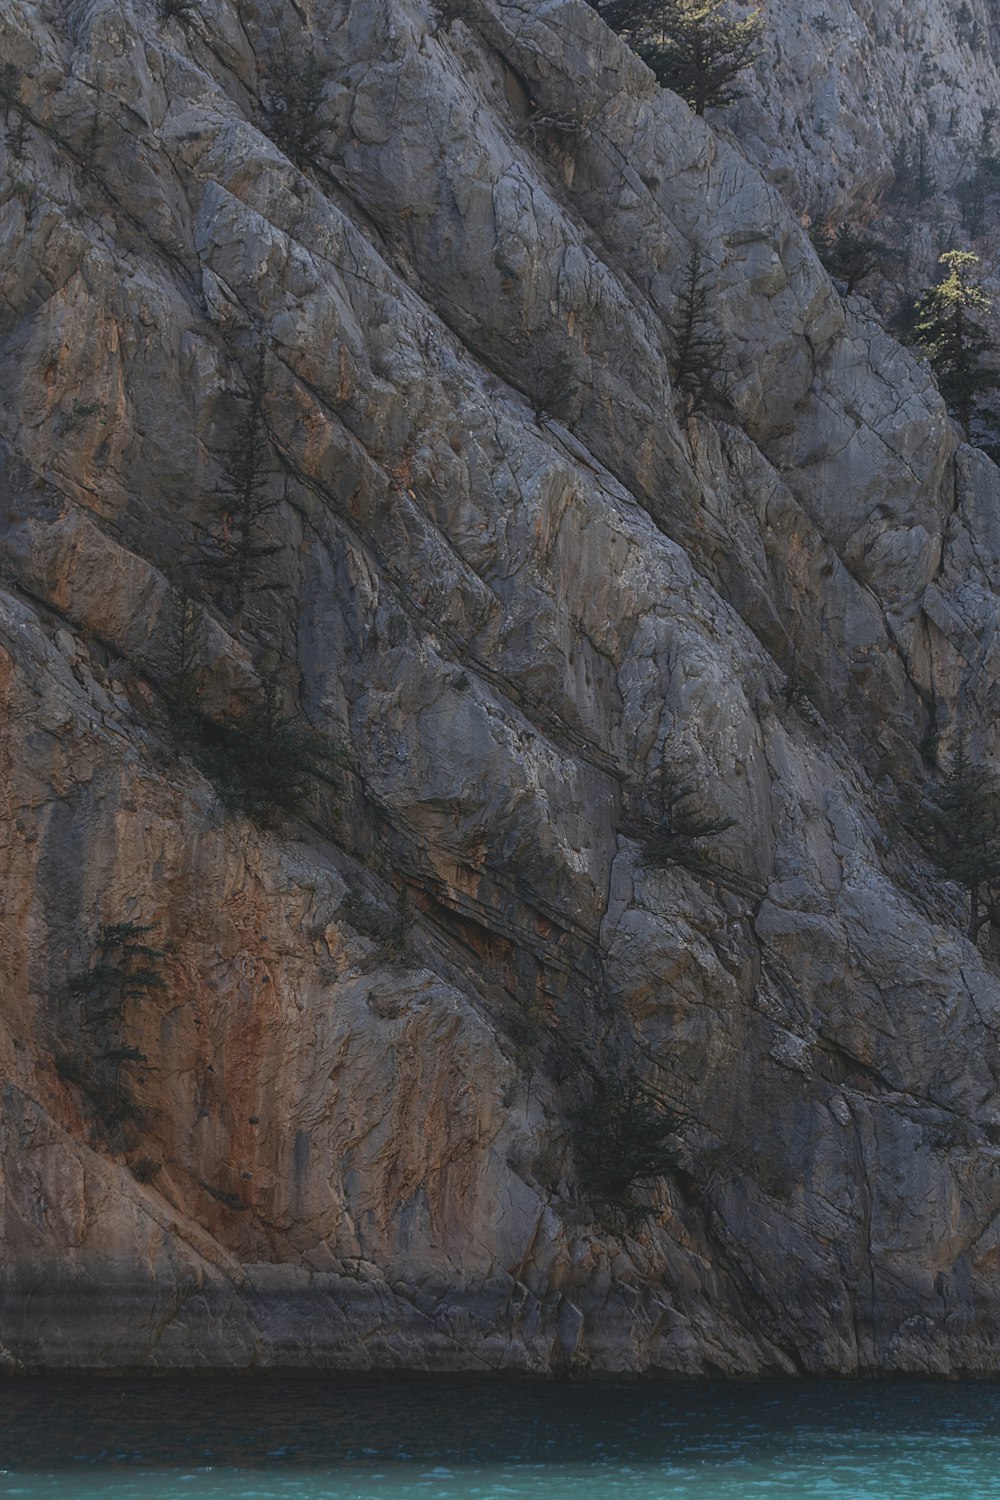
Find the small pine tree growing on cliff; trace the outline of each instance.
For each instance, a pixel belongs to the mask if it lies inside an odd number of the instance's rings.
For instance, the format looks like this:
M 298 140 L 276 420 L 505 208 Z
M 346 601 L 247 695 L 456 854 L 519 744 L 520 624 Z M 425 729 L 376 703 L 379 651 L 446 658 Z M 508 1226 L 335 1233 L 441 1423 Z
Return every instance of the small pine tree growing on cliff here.
M 284 548 L 280 542 L 264 541 L 264 522 L 281 506 L 281 499 L 273 494 L 272 482 L 274 477 L 271 446 L 265 420 L 265 385 L 266 355 L 263 343 L 257 347 L 249 382 L 245 409 L 236 426 L 233 443 L 224 456 L 222 480 L 216 492 L 222 503 L 222 513 L 213 538 L 213 555 L 206 564 L 206 570 L 215 580 L 223 607 L 231 612 L 237 632 L 241 629 L 248 596 L 251 591 L 279 588 L 264 565 Z
M 569 426 L 580 385 L 571 362 L 563 352 L 554 353 L 540 340 L 520 344 L 517 378 L 529 399 L 537 422 L 542 425 L 554 420 L 562 420 Z
M 987 200 L 990 189 L 990 180 L 978 167 L 973 174 L 956 185 L 954 192 L 961 214 L 963 227 L 972 239 L 979 237 L 985 230 Z
M 144 998 L 163 987 L 164 982 L 159 968 L 165 951 L 151 945 L 145 940 L 157 925 L 124 922 L 103 925 L 98 935 L 95 958 L 88 969 L 70 979 L 68 989 L 80 1006 L 81 1024 L 85 1030 L 96 1034 L 108 1027 L 116 1036 L 124 1022 L 126 1008 L 130 1001 Z
M 123 922 L 103 925 L 99 932 L 94 957 L 88 969 L 70 978 L 66 991 L 77 1008 L 78 1033 L 75 1051 L 58 1051 L 56 1065 L 63 1078 L 77 1085 L 90 1102 L 95 1121 L 95 1133 L 114 1149 L 128 1150 L 137 1143 L 142 1114 L 124 1080 L 122 1070 L 125 1063 L 146 1063 L 144 1054 L 123 1040 L 129 1003 L 146 999 L 165 986 L 161 970 L 164 951 L 147 941 L 157 924 Z
M 656 867 L 681 865 L 693 870 L 710 870 L 704 852 L 704 841 L 718 836 L 734 825 L 734 820 L 708 811 L 693 776 L 686 772 L 677 773 L 668 764 L 664 750 L 652 786 L 652 800 L 656 809 L 656 824 L 642 840 L 643 863 Z
M 617 31 L 652 70 L 661 85 L 680 94 L 700 117 L 710 107 L 724 107 L 742 96 L 739 75 L 758 58 L 763 24 L 758 10 L 743 20 L 729 20 L 722 14 L 723 0 L 631 0 L 590 0 L 610 26 Z
M 983 358 L 995 348 L 982 322 L 992 304 L 974 274 L 980 259 L 970 252 L 950 251 L 941 256 L 939 263 L 945 271 L 942 280 L 926 292 L 917 304 L 914 336 L 925 352 L 937 379 L 941 393 L 952 414 L 960 422 L 966 441 L 971 441 L 973 420 L 983 412 L 983 397 L 1000 387 L 1000 371 L 985 364 Z
M 1000 783 L 988 769 L 969 760 L 964 739 L 960 737 L 950 764 L 925 812 L 924 832 L 943 875 L 965 887 L 969 893 L 970 909 L 968 935 L 973 942 L 985 924 L 997 917 L 1000 894 Z
M 935 193 L 937 186 L 930 159 L 929 145 L 926 130 L 920 128 L 914 140 L 900 142 L 895 149 L 892 160 L 894 179 L 890 195 L 894 200 L 914 206 L 924 202 Z
M 963 226 L 973 239 L 985 232 L 987 205 L 990 197 L 1000 189 L 1000 159 L 997 155 L 994 140 L 997 112 L 994 107 L 983 111 L 980 137 L 977 146 L 974 169 L 971 175 L 955 186 L 954 193 L 962 215 Z
M 266 79 L 267 102 L 266 106 L 267 128 L 275 144 L 302 170 L 315 164 L 319 143 L 325 128 L 321 115 L 325 81 L 321 68 L 312 52 L 296 52 L 283 45 L 276 51 L 269 64 Z
M 670 1174 L 678 1164 L 677 1140 L 683 1125 L 682 1116 L 665 1106 L 633 1071 L 597 1080 L 588 1107 L 577 1119 L 577 1153 L 583 1185 L 592 1196 L 613 1204 L 625 1204 L 634 1186 Z
M 902 259 L 900 252 L 849 224 L 843 223 L 835 227 L 828 224 L 815 225 L 809 235 L 824 267 L 834 279 L 844 284 L 845 294 L 850 295 L 870 276 L 886 267 L 890 261 Z
M 270 824 L 278 812 L 301 813 L 316 779 L 331 782 L 345 757 L 339 746 L 304 722 L 300 716 L 284 711 L 279 685 L 273 676 L 265 677 L 260 690 L 235 713 L 215 718 L 202 707 L 199 639 L 206 620 L 204 608 L 181 590 L 176 590 L 162 683 L 171 726 L 180 744 L 212 783 L 227 810 L 244 813 L 264 824 Z
M 691 252 L 678 301 L 674 333 L 675 349 L 672 372 L 674 385 L 688 396 L 693 410 L 697 411 L 725 397 L 723 367 L 726 349 L 725 343 L 716 332 L 710 313 L 709 273 L 704 264 L 698 248 Z
M 273 677 L 265 680 L 259 698 L 236 716 L 218 722 L 201 715 L 196 739 L 190 744 L 196 762 L 213 783 L 224 805 L 266 825 L 272 822 L 278 812 L 301 813 L 315 780 L 332 781 L 335 769 L 343 762 L 343 754 L 337 745 L 283 708 L 279 688 Z

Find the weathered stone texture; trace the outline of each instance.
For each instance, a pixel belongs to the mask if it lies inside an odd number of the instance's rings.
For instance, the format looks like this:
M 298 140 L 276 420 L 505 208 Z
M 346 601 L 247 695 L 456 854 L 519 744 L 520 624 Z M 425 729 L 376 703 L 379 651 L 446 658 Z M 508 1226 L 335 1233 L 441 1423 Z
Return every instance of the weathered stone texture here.
M 996 1369 L 1000 994 L 993 957 L 962 936 L 962 893 L 941 883 L 905 828 L 928 777 L 918 749 L 930 732 L 995 754 L 1000 478 L 988 459 L 959 444 L 927 370 L 829 283 L 784 196 L 758 171 L 766 124 L 787 139 L 770 84 L 748 105 L 747 151 L 664 91 L 582 0 L 473 0 L 450 22 L 419 0 L 317 1 L 303 11 L 209 0 L 186 28 L 142 0 L 10 0 L 0 12 L 0 57 L 13 63 L 25 154 L 0 146 L 0 751 L 2 781 L 0 1351 L 8 1366 L 286 1366 L 720 1372 Z M 200 591 L 219 487 L 259 343 L 265 345 L 274 588 L 252 592 L 242 627 L 212 606 L 197 627 L 197 674 L 204 707 L 223 716 L 276 674 L 286 701 L 345 751 L 339 790 L 263 828 L 230 813 L 172 730 L 166 709 L 182 584 Z M 142 1139 L 116 1150 L 61 1056 L 84 1048 L 68 982 L 92 963 L 102 923 L 154 923 L 164 982 L 124 1012 Z M 582 1185 L 573 1129 L 591 1078 L 635 1068 L 687 1117 L 680 1170 L 644 1193 L 653 1211 L 631 1223 L 592 1202 Z M 727 343 L 729 402 L 693 417 L 671 387 L 671 327 L 693 247 L 713 270 L 713 314 Z M 712 870 L 652 869 L 641 856 L 661 761 L 694 780 L 728 829 L 711 843 Z M 310 46 L 325 77 L 321 149 L 305 174 L 267 138 L 269 88 L 280 54 Z M 883 141 L 857 135 L 848 192 L 877 177 Z M 968 88 L 990 103 L 996 79 L 985 62 Z M 891 47 L 878 88 L 896 87 Z

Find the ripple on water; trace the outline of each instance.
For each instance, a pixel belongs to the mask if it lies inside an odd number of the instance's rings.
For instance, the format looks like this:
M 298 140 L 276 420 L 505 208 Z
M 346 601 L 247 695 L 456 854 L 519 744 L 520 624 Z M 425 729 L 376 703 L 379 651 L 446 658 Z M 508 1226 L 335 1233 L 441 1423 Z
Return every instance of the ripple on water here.
M 877 1385 L 848 1383 L 480 1385 L 464 1382 L 341 1382 L 268 1377 L 257 1380 L 177 1379 L 135 1380 L 9 1379 L 0 1384 L 0 1496 L 39 1500 L 427 1500 L 989 1500 L 1000 1495 L 1000 1388 L 994 1383 Z

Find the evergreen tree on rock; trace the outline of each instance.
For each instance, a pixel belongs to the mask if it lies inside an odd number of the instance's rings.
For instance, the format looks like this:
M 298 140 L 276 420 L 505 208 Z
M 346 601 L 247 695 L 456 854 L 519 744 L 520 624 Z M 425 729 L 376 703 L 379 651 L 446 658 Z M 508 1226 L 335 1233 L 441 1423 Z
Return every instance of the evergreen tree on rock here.
M 974 275 L 980 259 L 969 251 L 949 251 L 939 258 L 945 273 L 943 279 L 924 294 L 917 304 L 916 340 L 926 353 L 942 395 L 951 412 L 961 425 L 966 441 L 971 441 L 973 419 L 982 412 L 984 396 L 1000 387 L 1000 371 L 983 363 L 984 356 L 993 351 L 994 345 L 982 322 L 991 307 L 990 300 Z
M 927 841 L 944 876 L 964 886 L 969 894 L 970 909 L 968 935 L 975 942 L 982 926 L 997 917 L 997 899 L 1000 894 L 1000 783 L 987 767 L 969 761 L 964 739 L 960 736 L 950 763 L 925 811 L 924 830 L 929 837 Z
M 656 75 L 659 84 L 682 95 L 700 117 L 708 107 L 723 107 L 737 100 L 744 92 L 738 81 L 740 74 L 757 59 L 763 22 L 758 10 L 743 20 L 728 19 L 721 13 L 726 0 L 590 0 L 608 24 L 621 35 Z
M 673 385 L 689 397 L 691 411 L 697 412 L 727 397 L 725 371 L 726 345 L 715 329 L 710 310 L 710 277 L 699 251 L 696 247 L 690 255 L 678 300 L 674 333 L 675 355 L 672 368 Z
M 284 550 L 283 542 L 268 540 L 267 520 L 281 507 L 281 497 L 272 490 L 274 471 L 271 444 L 265 419 L 266 355 L 263 344 L 257 347 L 248 385 L 245 409 L 234 430 L 232 443 L 223 459 L 221 482 L 217 489 L 217 512 L 211 541 L 214 554 L 205 562 L 205 571 L 212 577 L 224 608 L 231 613 L 237 631 L 241 631 L 249 592 L 281 587 L 267 568 L 268 561 Z

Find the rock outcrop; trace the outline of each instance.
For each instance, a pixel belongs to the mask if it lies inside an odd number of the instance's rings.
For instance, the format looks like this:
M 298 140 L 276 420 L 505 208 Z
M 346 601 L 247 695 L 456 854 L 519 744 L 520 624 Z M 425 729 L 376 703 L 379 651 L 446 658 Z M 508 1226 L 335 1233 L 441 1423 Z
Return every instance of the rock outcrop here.
M 762 83 L 745 149 L 664 90 L 583 1 L 315 0 L 303 8 L 212 0 L 164 19 L 150 0 L 8 1 L 0 18 L 7 133 L 0 201 L 0 760 L 2 779 L 0 1350 L 9 1367 L 241 1366 L 706 1372 L 995 1371 L 1000 1330 L 1000 996 L 995 953 L 966 939 L 963 893 L 942 881 L 908 830 L 927 785 L 929 743 L 995 757 L 1000 473 L 958 439 L 927 369 L 828 281 L 785 195 L 760 172 L 761 120 L 781 121 Z M 304 801 L 255 821 L 237 811 L 175 712 L 183 653 L 206 726 L 280 702 L 340 757 Z M 637 1074 L 685 1118 L 675 1170 L 616 1208 L 589 1189 L 579 1130 L 596 1082 Z M 241 611 L 222 607 L 210 567 L 228 516 L 222 499 L 259 357 L 264 361 L 261 569 Z M 711 318 L 728 351 L 724 395 L 697 414 L 670 383 L 678 300 L 693 251 L 711 272 Z M 685 864 L 648 862 L 662 786 L 690 785 L 722 830 Z M 112 928 L 151 951 L 131 987 Z M 990 103 L 997 80 L 986 62 L 966 93 Z M 103 1021 L 86 1011 L 87 986 L 111 996 Z M 891 29 L 897 5 L 867 7 Z
M 982 143 L 984 114 L 994 118 L 1000 106 L 1000 73 L 996 64 L 1000 42 L 1000 9 L 994 0 L 966 0 L 952 5 L 933 0 L 802 0 L 802 4 L 768 7 L 760 62 L 750 76 L 747 97 L 725 114 L 726 122 L 769 180 L 779 186 L 800 210 L 836 215 L 870 209 L 893 180 L 895 161 L 917 155 L 922 136 L 928 177 L 942 190 L 972 173 Z

